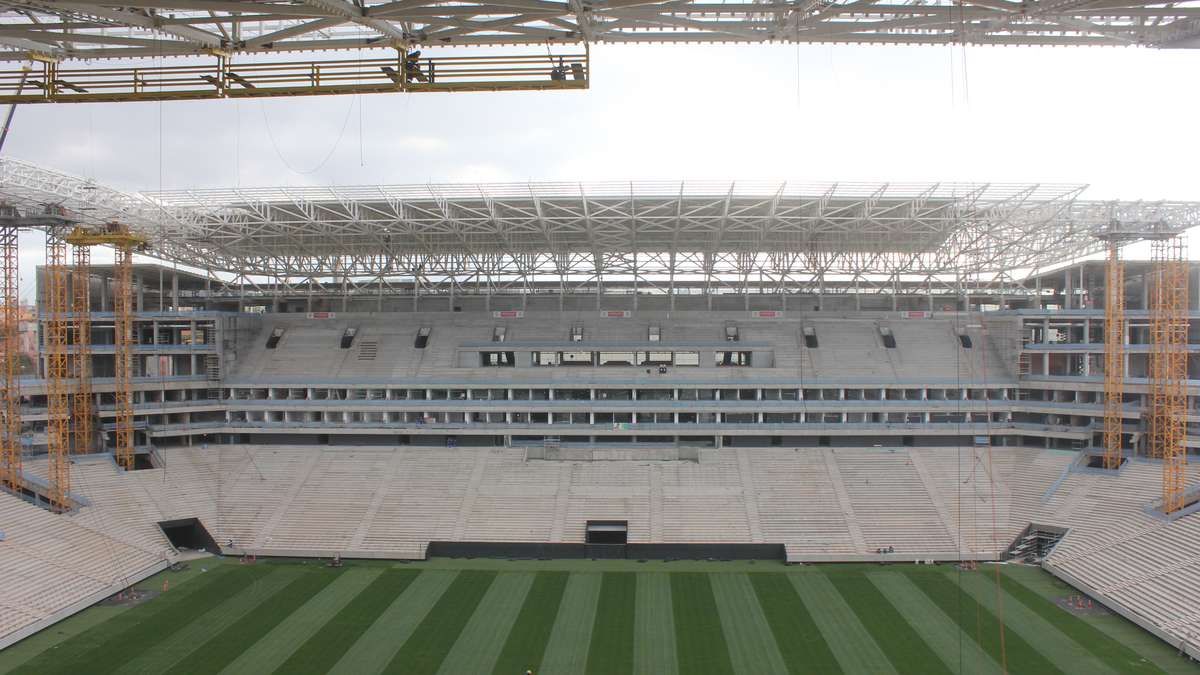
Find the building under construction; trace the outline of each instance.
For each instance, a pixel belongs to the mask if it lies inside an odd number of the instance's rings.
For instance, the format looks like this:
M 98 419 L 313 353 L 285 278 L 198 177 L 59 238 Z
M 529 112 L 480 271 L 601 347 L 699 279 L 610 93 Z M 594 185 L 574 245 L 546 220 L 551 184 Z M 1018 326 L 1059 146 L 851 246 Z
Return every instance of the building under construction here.
M 6 480 L 11 492 L 70 521 L 90 518 L 122 543 L 120 585 L 169 565 L 176 550 L 160 523 L 192 522 L 222 553 L 420 559 L 432 555 L 629 555 L 590 545 L 598 521 L 641 556 L 775 557 L 792 561 L 963 561 L 1029 558 L 1194 655 L 1193 623 L 1164 620 L 1154 589 L 1198 574 L 1167 533 L 1190 536 L 1195 505 L 1185 459 L 1200 443 L 1193 412 L 1200 389 L 1192 336 L 1200 316 L 1200 267 L 1184 261 L 1178 235 L 1198 222 L 1197 203 L 1089 202 L 1078 185 L 574 184 L 387 186 L 128 194 L 6 159 L 0 177 L 9 223 L 48 231 L 47 262 L 37 273 L 42 345 L 38 374 L 7 390 Z M 46 624 L 35 616 L 0 639 L 10 642 Z M 116 263 L 90 264 L 92 246 L 115 248 Z M 1121 575 L 1132 561 L 1157 566 L 1135 580 Z M 1123 260 L 1123 250 L 1149 247 L 1149 259 Z

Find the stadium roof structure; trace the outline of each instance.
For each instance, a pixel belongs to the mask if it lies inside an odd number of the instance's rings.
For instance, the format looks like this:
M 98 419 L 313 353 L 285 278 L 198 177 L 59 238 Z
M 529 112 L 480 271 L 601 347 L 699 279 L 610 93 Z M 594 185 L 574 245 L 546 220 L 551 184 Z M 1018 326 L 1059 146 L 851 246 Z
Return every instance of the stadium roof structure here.
M 524 183 L 221 189 L 132 194 L 13 159 L 0 159 L 0 198 L 29 212 L 51 204 L 63 206 L 80 222 L 120 221 L 148 237 L 157 258 L 218 273 L 285 280 L 410 278 L 461 281 L 498 286 L 545 281 L 580 283 L 626 280 L 664 287 L 698 280 L 728 285 L 765 277 L 783 284 L 833 278 L 911 283 L 971 279 L 974 284 L 1017 282 L 1034 272 L 1094 254 L 1106 245 L 1094 236 L 1115 221 L 1181 230 L 1200 224 L 1200 202 L 1121 202 L 1081 200 L 1082 185 L 1047 184 L 670 182 Z
M 77 0 L 30 0 L 6 3 L 0 14 L 0 60 L 156 58 L 191 55 L 237 55 L 329 50 L 427 47 L 465 45 L 543 45 L 561 43 L 753 43 L 776 42 L 946 45 L 950 44 L 1147 46 L 1185 48 L 1200 47 L 1200 2 L 1169 2 L 1053 0 L 929 0 L 905 0 L 882 3 L 865 0 L 827 0 L 702 2 L 694 0 L 386 0 L 247 0 L 122 0 L 118 3 Z

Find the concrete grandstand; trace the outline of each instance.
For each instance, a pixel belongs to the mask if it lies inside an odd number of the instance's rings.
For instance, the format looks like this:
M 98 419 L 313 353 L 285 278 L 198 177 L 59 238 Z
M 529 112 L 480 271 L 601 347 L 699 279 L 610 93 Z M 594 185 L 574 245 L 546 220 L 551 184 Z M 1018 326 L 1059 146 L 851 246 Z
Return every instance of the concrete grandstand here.
M 87 218 L 118 218 L 142 229 L 161 258 L 135 267 L 135 405 L 138 470 L 121 471 L 106 454 L 78 455 L 71 466 L 73 511 L 60 517 L 12 494 L 0 494 L 0 572 L 22 580 L 3 588 L 0 646 L 10 644 L 172 563 L 180 553 L 159 524 L 196 520 L 223 554 L 421 559 L 442 548 L 588 554 L 588 522 L 624 522 L 628 545 L 679 556 L 767 551 L 792 562 L 1033 560 L 1162 638 L 1200 658 L 1200 514 L 1164 520 L 1148 509 L 1159 492 L 1160 462 L 1146 456 L 1143 413 L 1148 405 L 1148 265 L 1127 264 L 1126 463 L 1119 472 L 1097 473 L 1085 461 L 1102 442 L 1104 267 L 1083 259 L 1101 249 L 1093 235 L 1114 218 L 1197 224 L 1197 204 L 1087 203 L 1072 186 L 757 186 L 563 185 L 234 192 L 149 196 L 72 189 L 70 176 L 48 181 L 36 168 L 6 161 L 2 192 L 12 203 L 29 204 L 55 197 Z M 93 375 L 102 430 L 113 428 L 112 268 L 94 267 L 89 288 L 94 321 Z M 34 486 L 49 479 L 37 432 L 46 419 L 46 382 L 35 377 L 20 384 L 35 433 L 25 469 Z M 1200 446 L 1200 377 L 1193 344 L 1189 350 L 1189 450 Z M 1188 309 L 1193 333 L 1200 318 L 1200 283 L 1194 283 Z M 1053 532 L 1043 550 L 1034 532 Z

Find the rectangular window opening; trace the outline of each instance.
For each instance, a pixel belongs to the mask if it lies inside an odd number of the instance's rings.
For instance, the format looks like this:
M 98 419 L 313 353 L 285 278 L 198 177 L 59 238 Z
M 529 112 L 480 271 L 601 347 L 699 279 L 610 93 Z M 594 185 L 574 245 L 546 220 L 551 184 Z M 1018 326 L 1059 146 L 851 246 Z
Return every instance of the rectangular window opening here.
M 431 331 L 431 327 L 421 327 L 416 336 L 414 343 L 414 347 L 418 349 L 422 349 L 426 348 L 429 342 Z
M 284 333 L 284 328 L 280 327 L 276 327 L 272 331 L 266 343 L 266 349 L 276 349 Z
M 341 336 L 340 345 L 340 349 L 349 349 L 353 343 L 357 333 L 357 327 L 348 327 Z
M 804 327 L 803 332 L 804 340 L 806 348 L 813 349 L 818 348 L 818 338 L 813 327 Z
M 881 326 L 879 329 L 885 348 L 892 349 L 896 348 L 896 341 L 891 329 L 885 326 Z

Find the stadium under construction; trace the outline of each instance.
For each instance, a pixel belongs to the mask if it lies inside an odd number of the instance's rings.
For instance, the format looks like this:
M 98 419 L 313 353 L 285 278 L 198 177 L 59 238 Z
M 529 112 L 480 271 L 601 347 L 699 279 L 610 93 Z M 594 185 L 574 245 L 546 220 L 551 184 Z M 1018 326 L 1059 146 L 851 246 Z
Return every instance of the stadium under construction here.
M 127 194 L 11 159 L 0 165 L 9 225 L 45 228 L 49 258 L 37 275 L 43 353 L 39 378 L 11 381 L 7 403 L 30 433 L 6 435 L 6 481 L 25 500 L 3 499 L 35 528 L 64 522 L 121 550 L 93 564 L 119 567 L 118 586 L 168 566 L 178 553 L 160 524 L 196 521 L 205 541 L 228 555 L 422 559 L 432 555 L 779 558 L 791 561 L 979 561 L 1029 557 L 1174 644 L 1187 643 L 1200 614 L 1156 605 L 1159 590 L 1200 582 L 1188 543 L 1200 535 L 1183 465 L 1195 446 L 1194 335 L 1200 267 L 1178 258 L 1177 235 L 1200 219 L 1195 203 L 1092 202 L 1073 185 L 557 184 L 395 186 Z M 42 610 L 9 615 L 8 643 L 113 590 L 103 574 L 73 585 L 76 569 L 41 569 L 28 583 L 79 591 Z M 121 251 L 114 265 L 66 264 L 68 241 L 78 253 L 103 242 Z M 1121 262 L 1120 245 L 1150 239 L 1157 260 Z M 37 553 L 4 543 L 5 559 Z M 136 249 L 158 260 L 133 263 Z M 1117 369 L 1119 406 L 1110 406 Z
M 1084 185 L 1033 183 L 559 182 L 238 188 L 134 193 L 10 157 L 0 158 L 3 378 L 0 436 L 0 650 L 207 552 L 253 564 L 264 558 L 332 559 L 329 565 L 491 557 L 511 561 L 748 561 L 782 563 L 953 564 L 958 571 L 1013 560 L 1041 567 L 1085 597 L 1158 637 L 1181 655 L 1200 660 L 1200 482 L 1186 463 L 1200 448 L 1200 264 L 1187 261 L 1184 233 L 1200 224 L 1200 202 L 1092 200 Z M 0 73 L 0 103 L 43 104 L 368 93 L 588 89 L 593 68 L 590 44 L 637 42 L 1104 45 L 1200 48 L 1194 2 L 1097 8 L 1076 3 L 934 3 L 926 4 L 480 3 L 188 2 L 23 4 L 0 14 L 0 59 L 32 65 Z M 577 662 L 552 663 L 553 644 L 576 645 L 567 598 L 592 597 L 583 633 L 600 646 L 611 579 L 562 583 L 532 662 L 504 632 L 487 649 L 476 606 L 494 609 L 507 632 L 545 589 L 516 572 L 503 583 L 467 573 L 428 585 L 386 574 L 400 608 L 423 607 L 390 652 L 340 664 L 343 672 L 502 672 L 500 664 L 541 664 L 543 672 L 769 672 L 737 662 L 738 649 L 801 673 L 787 648 L 793 596 L 832 648 L 830 672 L 885 672 L 903 657 L 875 633 L 882 671 L 833 636 L 847 626 L 874 632 L 837 571 L 824 597 L 797 571 L 783 593 L 764 575 L 701 582 L 730 644 L 723 671 L 684 643 L 691 580 L 670 581 L 661 595 L 676 621 L 668 657 L 638 651 L 637 667 Z M 951 673 L 956 634 L 959 672 L 1009 672 L 1005 627 L 1014 625 L 1015 673 L 1074 663 L 1032 634 L 1036 603 L 1000 581 L 973 596 L 994 615 L 998 644 L 962 622 L 963 579 L 931 581 L 913 566 L 903 582 L 863 573 L 870 593 L 942 620 L 906 626 Z M 220 642 L 215 627 L 260 637 L 317 591 L 287 598 L 280 575 L 270 601 L 159 636 L 159 653 Z M 46 252 L 35 276 L 39 355 L 34 374 L 20 373 L 18 235 L 42 233 Z M 230 650 L 224 672 L 291 672 L 305 645 L 290 637 L 254 667 Z M 141 626 L 195 619 L 168 599 Z M 972 634 L 987 668 L 963 668 L 964 641 Z M 67 67 L 71 61 L 152 58 L 155 64 Z M 302 60 L 300 54 L 359 49 L 359 59 Z M 428 49 L 488 46 L 472 56 L 431 54 Z M 63 650 L 87 664 L 92 637 Z M 218 572 L 244 586 L 267 572 Z M 642 574 L 625 607 L 643 612 Z M 113 262 L 92 263 L 94 247 L 112 248 Z M 633 618 L 622 653 L 636 659 Z M 1077 626 L 1058 645 L 1089 642 Z M 942 582 L 958 584 L 957 599 L 938 594 Z M 293 569 L 289 588 L 315 582 Z

